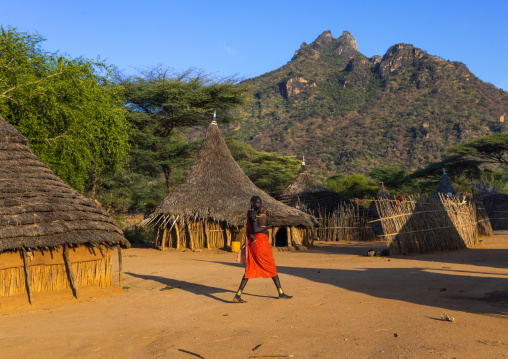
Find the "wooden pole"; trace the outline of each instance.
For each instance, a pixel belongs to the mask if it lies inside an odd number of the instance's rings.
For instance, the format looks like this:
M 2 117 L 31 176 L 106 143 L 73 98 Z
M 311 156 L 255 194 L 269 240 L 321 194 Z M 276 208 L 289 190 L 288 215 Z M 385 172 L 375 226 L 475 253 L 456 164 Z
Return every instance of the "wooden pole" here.
M 227 224 L 228 223 L 224 224 L 226 233 L 227 242 L 227 246 L 230 247 L 231 245 L 231 232 L 229 228 L 228 229 Z
M 69 280 L 73 294 L 76 298 L 77 299 L 79 299 L 79 288 L 77 285 L 77 281 L 74 273 L 72 268 L 72 264 L 69 257 L 69 252 L 68 245 L 64 243 L 63 248 L 63 254 L 65 265 L 66 267 Z
M 191 230 L 191 224 L 189 220 L 187 220 L 187 228 L 189 239 L 189 245 L 191 250 L 195 249 L 194 248 L 194 239 Z
M 22 249 L 23 259 L 24 264 L 25 282 L 28 298 L 30 304 L 33 304 L 32 295 L 31 278 L 30 273 L 28 267 L 28 260 L 27 255 L 24 249 Z
M 168 234 L 168 230 L 167 225 L 164 225 L 164 228 L 162 237 L 161 250 L 165 250 L 165 247 Z
M 122 279 L 122 258 L 122 253 L 120 244 L 118 242 L 117 247 L 118 252 L 119 270 L 119 287 L 122 288 L 123 288 Z
M 204 219 L 203 223 L 204 225 L 204 232 L 206 244 L 207 249 L 211 249 L 210 240 L 210 235 L 208 229 L 208 223 L 207 219 Z
M 180 231 L 178 223 L 175 222 L 174 228 L 176 235 L 176 248 L 177 250 L 180 246 Z

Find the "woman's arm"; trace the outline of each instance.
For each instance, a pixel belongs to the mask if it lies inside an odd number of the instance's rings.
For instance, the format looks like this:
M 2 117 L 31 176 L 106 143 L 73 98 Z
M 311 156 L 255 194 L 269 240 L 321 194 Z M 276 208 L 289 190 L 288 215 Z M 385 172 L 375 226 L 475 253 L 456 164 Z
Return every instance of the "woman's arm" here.
M 268 228 L 272 227 L 263 227 L 259 226 L 257 219 L 257 212 L 254 210 L 249 210 L 248 214 L 248 218 L 251 224 L 252 228 L 252 233 L 265 233 L 265 234 L 269 235 Z

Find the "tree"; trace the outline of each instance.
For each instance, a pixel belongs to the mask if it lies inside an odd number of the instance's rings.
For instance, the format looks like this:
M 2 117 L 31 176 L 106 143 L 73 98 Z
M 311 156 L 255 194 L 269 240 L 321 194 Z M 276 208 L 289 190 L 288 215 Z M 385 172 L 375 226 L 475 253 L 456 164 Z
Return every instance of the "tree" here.
M 103 62 L 87 60 L 82 58 L 72 59 L 62 55 L 47 52 L 41 47 L 44 40 L 41 36 L 21 32 L 15 28 L 0 27 L 0 114 L 30 140 L 32 150 L 43 161 L 63 180 L 76 189 L 82 191 L 87 181 L 93 184 L 99 173 L 112 172 L 119 168 L 125 159 L 128 151 L 128 128 L 123 109 L 119 106 L 122 93 L 120 87 L 112 82 L 112 68 Z
M 280 195 L 292 182 L 297 176 L 301 161 L 292 157 L 280 155 L 276 153 L 260 152 L 254 150 L 248 144 L 235 140 L 227 139 L 226 143 L 232 155 L 235 160 L 245 173 L 255 185 L 272 196 Z
M 500 164 L 504 166 L 508 166 L 508 134 L 504 133 L 499 133 L 495 134 L 489 135 L 473 140 L 446 148 L 448 152 L 456 153 L 460 156 L 467 158 L 472 158 L 484 162 Z
M 366 178 L 366 177 L 360 174 L 347 175 L 337 174 L 327 178 L 323 183 L 326 187 L 335 191 L 343 195 L 348 198 L 363 198 L 375 196 L 379 188 L 375 182 Z
M 180 139 L 172 137 L 174 130 L 178 128 L 197 126 L 208 124 L 215 109 L 222 120 L 227 121 L 233 119 L 231 110 L 246 104 L 247 88 L 236 85 L 234 79 L 217 80 L 195 70 L 190 70 L 177 74 L 161 66 L 140 72 L 139 76 L 129 77 L 119 76 L 120 83 L 125 87 L 126 105 L 128 112 L 127 118 L 133 126 L 132 139 L 132 152 L 133 162 L 143 166 L 146 171 L 163 171 L 167 187 L 170 188 L 173 165 L 172 161 L 186 150 L 185 144 Z
M 377 167 L 367 173 L 369 176 L 383 183 L 390 190 L 400 191 L 409 181 L 409 177 L 406 171 L 398 166 L 389 166 L 385 167 Z

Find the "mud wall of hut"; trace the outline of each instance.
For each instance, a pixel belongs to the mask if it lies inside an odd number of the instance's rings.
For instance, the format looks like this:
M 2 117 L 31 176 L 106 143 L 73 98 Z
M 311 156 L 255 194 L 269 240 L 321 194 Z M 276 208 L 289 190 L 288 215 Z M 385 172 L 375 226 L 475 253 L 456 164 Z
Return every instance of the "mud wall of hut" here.
M 29 286 L 32 292 L 40 292 L 72 288 L 63 255 L 64 249 L 59 246 L 58 250 L 30 251 L 26 257 L 29 282 Z M 101 287 L 112 286 L 112 270 L 111 251 L 104 247 L 100 249 L 86 246 L 81 246 L 69 249 L 69 256 L 74 276 L 78 287 L 94 285 Z M 14 296 L 27 293 L 26 275 L 22 251 L 5 251 L 0 254 L 0 297 Z

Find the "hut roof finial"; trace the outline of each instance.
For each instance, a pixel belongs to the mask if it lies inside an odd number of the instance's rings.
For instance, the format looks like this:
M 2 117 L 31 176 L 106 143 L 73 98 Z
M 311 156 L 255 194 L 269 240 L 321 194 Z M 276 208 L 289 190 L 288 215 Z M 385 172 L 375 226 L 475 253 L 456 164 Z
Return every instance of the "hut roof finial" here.
M 305 165 L 305 156 L 303 156 L 302 163 L 302 165 Z
M 217 125 L 216 118 L 216 110 L 214 110 L 213 119 L 212 123 L 211 124 Z

